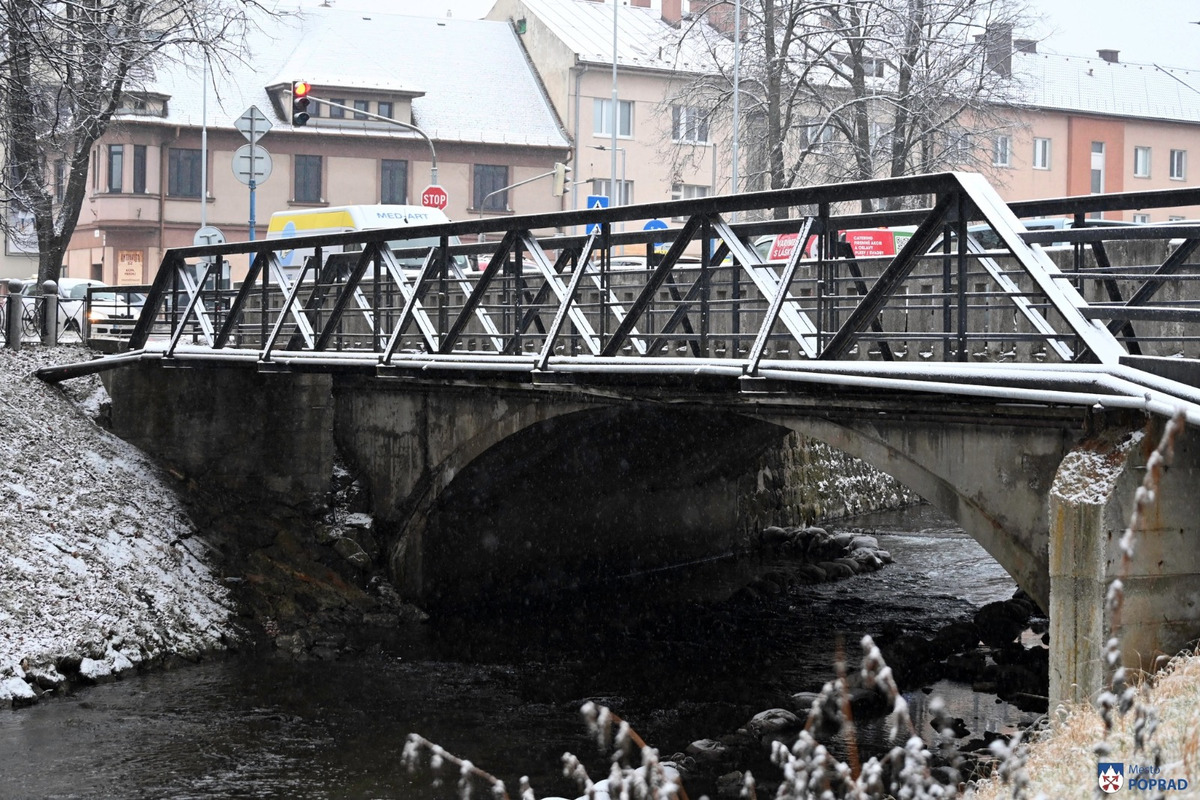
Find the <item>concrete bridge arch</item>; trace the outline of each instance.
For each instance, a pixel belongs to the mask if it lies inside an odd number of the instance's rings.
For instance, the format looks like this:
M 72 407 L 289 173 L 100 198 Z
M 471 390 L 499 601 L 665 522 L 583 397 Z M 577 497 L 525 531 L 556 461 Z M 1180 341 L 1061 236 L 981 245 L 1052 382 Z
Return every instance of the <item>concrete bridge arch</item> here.
M 687 555 L 690 545 L 712 545 L 704 534 L 736 535 L 737 479 L 754 459 L 793 430 L 818 438 L 891 474 L 959 521 L 1051 614 L 1052 699 L 1085 698 L 1102 685 L 1101 646 L 1114 631 L 1122 631 L 1126 665 L 1147 667 L 1191 642 L 1200 628 L 1200 548 L 1196 548 L 1195 476 L 1200 474 L 1200 448 L 1196 434 L 1182 434 L 1161 495 L 1171 502 L 1155 504 L 1133 564 L 1123 563 L 1116 547 L 1149 449 L 1128 436 L 1146 423 L 1141 415 L 1107 420 L 1093 410 L 941 404 L 936 398 L 770 398 L 692 393 L 686 400 L 647 390 L 647 399 L 511 386 L 480 387 L 377 379 L 360 375 L 275 373 L 235 366 L 171 369 L 141 362 L 107 374 L 114 432 L 189 474 L 294 498 L 325 494 L 338 447 L 357 461 L 371 484 L 376 513 L 400 534 L 392 558 L 398 579 L 417 589 L 445 576 L 423 561 L 426 551 L 461 567 L 472 541 L 447 538 L 430 548 L 434 535 L 454 527 L 444 511 L 476 502 L 472 487 L 526 459 L 524 494 L 506 496 L 494 487 L 480 502 L 511 501 L 502 513 L 529 515 L 539 495 L 549 502 L 592 479 L 602 481 L 592 507 L 619 507 L 623 484 L 655 473 L 669 477 L 641 508 L 628 508 L 630 520 L 643 513 L 648 523 L 620 528 L 626 538 L 606 541 L 594 525 L 557 554 L 577 549 L 602 564 L 631 553 Z M 575 470 L 553 487 L 533 454 L 609 437 L 596 462 L 576 458 Z M 1104 593 L 1114 577 L 1122 577 L 1129 598 L 1120 620 L 1105 613 Z M 566 521 L 551 517 L 529 548 L 553 546 Z M 486 546 L 474 548 L 479 566 L 504 569 L 505 563 Z M 651 441 L 631 446 L 627 435 L 634 427 Z M 612 466 L 632 454 L 626 473 Z M 692 455 L 682 469 L 678 452 Z

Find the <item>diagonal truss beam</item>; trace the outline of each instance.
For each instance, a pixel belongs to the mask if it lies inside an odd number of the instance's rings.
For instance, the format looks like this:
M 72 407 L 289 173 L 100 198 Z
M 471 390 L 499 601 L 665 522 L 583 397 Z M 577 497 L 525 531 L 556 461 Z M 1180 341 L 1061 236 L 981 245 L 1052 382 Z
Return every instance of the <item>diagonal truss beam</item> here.
M 780 277 L 778 290 L 772 299 L 750 352 L 746 368 L 747 375 L 756 375 L 768 339 L 785 301 L 797 267 L 805 248 L 801 245 L 795 248 Z M 806 219 L 800 231 L 799 242 L 806 243 L 813 221 L 811 217 Z
M 1025 272 L 1091 354 L 1102 364 L 1117 365 L 1125 350 L 1106 327 L 1087 318 L 1084 313 L 1089 305 L 1040 246 L 1035 248 L 1023 241 L 1024 226 L 994 190 L 980 174 L 954 173 L 962 188 Z M 1086 353 L 1080 353 L 1074 359 L 1079 360 Z
M 1125 304 L 1125 308 L 1134 308 L 1146 304 L 1158 291 L 1165 283 L 1165 277 L 1174 274 L 1186 263 L 1188 259 L 1200 244 L 1200 239 L 1185 239 L 1155 272 L 1153 277 L 1146 280 L 1133 294 Z M 1108 330 L 1115 333 L 1128 321 L 1116 315 L 1108 324 Z
M 466 327 L 472 315 L 476 316 L 484 326 L 485 332 L 492 340 L 496 352 L 503 352 L 504 346 L 502 336 L 481 304 L 490 284 L 502 268 L 509 254 L 519 240 L 520 232 L 510 229 L 504 236 L 476 284 L 472 287 L 457 265 L 452 263 L 448 264 L 448 269 L 452 272 L 464 294 L 464 305 L 446 333 L 436 352 L 446 354 L 453 350 L 455 343 Z
M 545 370 L 561 330 L 566 318 L 570 313 L 578 332 L 583 338 L 592 355 L 598 355 L 600 351 L 600 341 L 584 315 L 574 306 L 581 282 L 586 274 L 586 267 L 596 246 L 598 231 L 593 231 L 582 247 L 569 284 L 559 296 L 560 302 L 554 319 L 546 335 L 542 350 L 537 358 L 537 370 Z
M 571 255 L 569 251 L 563 251 L 553 266 L 539 243 L 526 231 L 523 243 L 527 253 L 544 279 L 543 285 L 534 299 L 533 306 L 522 323 L 519 333 L 525 331 L 552 291 L 555 295 L 559 304 L 555 320 L 547 333 L 539 360 L 544 363 L 552 349 L 565 316 L 569 316 L 575 329 L 582 337 L 588 349 L 594 356 L 600 352 L 599 338 L 581 309 L 576 304 L 579 280 L 587 273 L 584 267 L 589 261 L 596 245 L 597 233 L 590 235 L 576 261 L 576 267 L 569 287 L 563 285 L 561 273 Z
M 1125 337 L 1126 345 L 1131 355 L 1141 355 L 1141 348 L 1131 321 L 1125 320 L 1123 325 L 1115 329 L 1110 326 L 1110 331 L 1115 334 L 1119 331 Z M 1098 269 L 1103 273 L 1110 273 L 1112 265 L 1103 241 L 1094 241 L 1091 245 Z M 1101 282 L 1111 303 L 1124 303 L 1118 282 L 1113 278 L 1106 274 Z
M 386 346 L 382 362 L 385 366 L 390 363 L 409 324 L 415 318 L 425 340 L 428 353 L 437 351 L 436 333 L 431 321 L 421 305 L 421 298 L 428 287 L 437 253 L 436 248 L 431 248 L 425 257 L 414 284 L 410 288 L 402 271 L 393 258 L 385 259 L 385 263 L 392 278 L 398 285 L 405 300 L 405 305 Z
M 215 339 L 214 344 L 214 349 L 222 349 L 228 344 L 233 332 L 243 317 L 246 306 L 260 278 L 264 273 L 264 265 L 276 257 L 274 251 L 265 250 L 256 252 L 251 260 L 247 274 Z
M 759 291 L 768 302 L 773 302 L 776 297 L 782 294 L 786 300 L 780 306 L 779 317 L 808 358 L 817 358 L 817 328 L 806 313 L 801 308 L 798 300 L 781 288 L 781 282 L 773 267 L 764 263 L 756 251 L 745 244 L 729 226 L 727 222 L 719 217 L 712 217 L 711 223 L 715 233 L 729 249 L 734 260 L 743 267 Z M 805 242 L 800 242 L 792 253 L 797 260 L 802 256 Z
M 928 215 L 848 317 L 846 321 L 831 339 L 819 357 L 824 360 L 834 360 L 843 358 L 849 350 L 857 336 L 874 320 L 919 262 L 920 256 L 927 252 L 936 239 L 953 203 L 957 200 L 956 193 L 948 192 L 942 195 Z

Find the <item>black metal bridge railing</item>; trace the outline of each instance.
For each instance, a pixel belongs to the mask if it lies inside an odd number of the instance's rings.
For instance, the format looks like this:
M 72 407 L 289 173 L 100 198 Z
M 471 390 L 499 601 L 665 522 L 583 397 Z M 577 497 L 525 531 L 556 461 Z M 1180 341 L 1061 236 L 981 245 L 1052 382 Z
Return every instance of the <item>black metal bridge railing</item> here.
M 932 364 L 1093 365 L 1114 369 L 1136 357 L 1200 357 L 1200 293 L 1195 291 L 1200 225 L 1085 227 L 1092 216 L 1106 211 L 1200 205 L 1200 190 L 1192 189 L 1006 204 L 977 174 L 951 173 L 633 206 L 175 249 L 165 255 L 128 346 L 164 358 L 219 358 L 252 361 L 261 369 L 360 369 L 381 374 L 480 371 L 541 378 L 581 371 L 712 370 L 754 379 L 783 370 L 825 370 L 858 362 L 888 362 L 926 380 Z M 844 240 L 845 231 L 883 226 L 909 234 L 895 253 L 874 256 L 855 251 Z M 785 261 L 769 261 L 759 239 L 779 233 L 794 234 L 801 245 Z M 1071 216 L 1078 226 L 1070 230 L 1027 231 L 1020 217 Z M 312 252 L 299 266 L 285 267 L 287 252 Z M 666 230 L 644 230 L 647 220 L 671 220 Z

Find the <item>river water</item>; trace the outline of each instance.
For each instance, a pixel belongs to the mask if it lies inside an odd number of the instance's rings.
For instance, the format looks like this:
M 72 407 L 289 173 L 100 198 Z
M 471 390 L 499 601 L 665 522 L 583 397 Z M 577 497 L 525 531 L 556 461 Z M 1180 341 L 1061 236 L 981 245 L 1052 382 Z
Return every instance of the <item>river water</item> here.
M 873 531 L 896 562 L 880 571 L 824 585 L 797 587 L 774 603 L 738 604 L 734 593 L 753 573 L 777 566 L 759 559 L 721 560 L 673 571 L 618 579 L 601 590 L 518 606 L 481 609 L 386 640 L 355 641 L 355 651 L 335 661 L 286 662 L 263 655 L 245 654 L 75 691 L 69 696 L 0 715 L 0 796 L 7 798 L 208 798 L 213 797 L 432 798 L 453 796 L 454 781 L 435 789 L 427 773 L 408 774 L 399 759 L 407 733 L 417 732 L 502 778 L 515 797 L 519 776 L 529 774 L 539 797 L 579 794 L 559 773 L 564 750 L 581 755 L 595 779 L 604 776 L 603 760 L 579 719 L 578 708 L 587 699 L 611 706 L 667 758 L 697 739 L 728 735 L 765 708 L 789 707 L 792 692 L 817 690 L 834 676 L 833 654 L 840 645 L 856 663 L 862 634 L 878 635 L 887 627 L 929 633 L 948 622 L 969 618 L 977 606 L 1013 595 L 1014 583 L 972 539 L 927 507 L 858 517 L 843 524 Z M 918 727 L 929 728 L 923 714 L 928 688 L 943 697 L 974 735 L 1029 723 L 1033 717 L 965 686 L 944 682 L 908 693 Z M 858 745 L 867 756 L 887 746 L 885 720 L 859 724 Z M 712 788 L 688 786 L 693 798 Z

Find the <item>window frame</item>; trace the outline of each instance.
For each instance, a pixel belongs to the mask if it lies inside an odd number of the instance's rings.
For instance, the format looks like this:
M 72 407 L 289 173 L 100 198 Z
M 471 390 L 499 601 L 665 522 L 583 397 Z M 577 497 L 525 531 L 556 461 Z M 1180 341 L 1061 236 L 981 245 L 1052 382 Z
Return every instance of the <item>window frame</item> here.
M 698 106 L 689 106 L 672 104 L 671 108 L 672 118 L 672 141 L 677 143 L 699 145 L 711 145 L 711 116 L 708 111 Z
M 993 144 L 992 165 L 999 167 L 1012 167 L 1012 139 L 1011 135 L 1005 134 L 997 134 L 994 139 Z
M 711 196 L 713 194 L 712 187 L 706 184 L 693 184 L 673 183 L 671 189 L 671 200 L 683 200 L 698 199 Z M 671 221 L 683 221 L 687 218 L 679 217 L 673 217 Z
M 132 191 L 136 194 L 145 194 L 147 191 L 147 145 L 134 144 L 133 147 L 133 179 Z
M 346 109 L 337 106 L 331 105 L 329 107 L 329 118 L 334 119 L 342 119 L 346 118 Z M 346 106 L 346 98 L 329 98 L 330 102 L 338 104 L 340 106 Z
M 293 159 L 293 195 L 292 202 L 300 204 L 307 204 L 314 205 L 324 203 L 323 190 L 323 156 L 310 154 L 294 154 Z
M 407 204 L 409 179 L 408 172 L 409 163 L 407 159 L 380 159 L 380 204 Z M 389 199 L 388 188 L 396 188 L 393 184 L 398 184 L 399 192 L 398 199 Z M 394 173 L 400 173 L 402 177 L 398 181 Z M 390 197 L 397 197 L 393 193 Z
M 168 187 L 167 196 L 175 198 L 200 198 L 206 189 L 200 185 L 201 177 L 200 160 L 203 156 L 202 150 L 198 148 L 173 148 L 168 149 Z M 194 188 L 194 192 L 188 191 Z
M 615 182 L 617 190 L 620 195 L 615 201 L 610 191 L 610 178 L 592 178 L 592 194 L 608 197 L 612 206 L 632 205 L 633 181 L 625 179 L 617 179 Z
M 370 112 L 370 102 L 367 100 L 356 99 L 351 102 L 355 110 L 353 114 L 353 119 L 358 120 L 366 120 L 369 118 L 365 115 Z
M 1187 149 L 1182 149 L 1172 148 L 1170 151 L 1170 162 L 1169 179 L 1176 180 L 1182 181 L 1186 180 L 1187 164 Z
M 593 134 L 597 136 L 612 137 L 611 122 L 611 98 L 593 98 Z M 617 138 L 628 139 L 633 138 L 634 120 L 634 108 L 633 101 L 618 99 L 617 120 Z
M 478 212 L 508 213 L 510 209 L 508 199 L 509 173 L 510 165 L 488 164 L 473 164 L 472 169 L 472 209 Z
M 394 109 L 394 105 L 392 101 L 377 101 L 377 115 L 391 119 L 393 119 Z
M 1150 178 L 1152 167 L 1152 148 L 1148 146 L 1135 146 L 1133 154 L 1133 177 L 1138 178 Z M 1142 157 L 1138 158 L 1141 153 Z
M 123 192 L 124 155 L 124 144 L 108 144 L 107 149 L 106 161 L 107 175 L 106 193 L 118 194 Z
M 1051 169 L 1052 149 L 1052 140 L 1048 137 L 1033 137 L 1032 169 L 1047 170 Z

